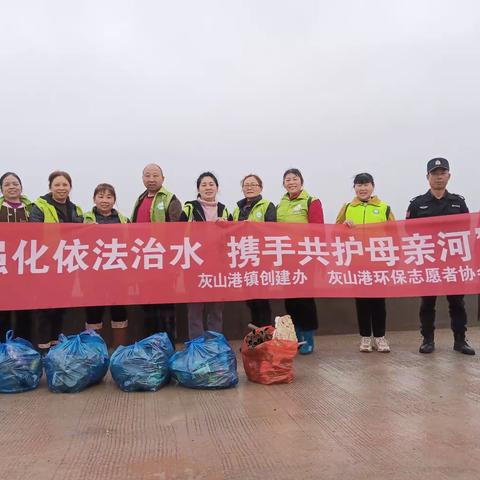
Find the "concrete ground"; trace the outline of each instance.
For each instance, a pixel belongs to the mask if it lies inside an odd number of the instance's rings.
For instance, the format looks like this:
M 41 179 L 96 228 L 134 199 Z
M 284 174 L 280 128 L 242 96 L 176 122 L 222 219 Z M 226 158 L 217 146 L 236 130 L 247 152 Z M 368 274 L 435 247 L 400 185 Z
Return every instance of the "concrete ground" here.
M 251 383 L 246 379 L 239 355 L 239 386 L 230 390 L 198 391 L 170 385 L 154 393 L 123 393 L 108 376 L 103 383 L 77 394 L 53 394 L 48 391 L 44 379 L 37 390 L 19 395 L 0 395 L 0 479 L 13 480 L 188 479 L 323 479 L 456 480 L 480 478 L 480 356 L 470 357 L 452 351 L 452 336 L 448 330 L 439 330 L 436 337 L 437 351 L 430 355 L 419 355 L 419 332 L 394 332 L 389 335 L 393 353 L 358 353 L 358 337 L 354 335 L 317 336 L 317 349 L 313 355 L 295 359 L 296 377 L 291 385 L 265 386 Z M 480 350 L 480 328 L 469 330 L 470 342 Z M 240 342 L 233 342 L 237 352 Z

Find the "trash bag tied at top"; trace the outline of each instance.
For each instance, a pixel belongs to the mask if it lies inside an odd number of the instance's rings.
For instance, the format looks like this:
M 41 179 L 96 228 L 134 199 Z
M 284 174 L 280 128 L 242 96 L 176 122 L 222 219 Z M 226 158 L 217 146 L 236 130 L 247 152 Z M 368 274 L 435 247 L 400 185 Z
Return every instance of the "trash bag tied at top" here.
M 101 336 L 93 330 L 87 330 L 79 334 L 66 337 L 62 333 L 59 337 L 59 343 L 50 349 L 44 360 L 48 386 L 52 392 L 61 393 L 73 393 L 78 392 L 93 384 L 100 382 L 108 371 L 109 362 L 107 346 Z
M 171 358 L 169 364 L 172 377 L 180 384 L 188 388 L 209 389 L 216 389 L 234 387 L 238 382 L 236 355 L 227 341 L 221 333 L 206 331 L 203 335 L 185 343 L 185 350 L 175 353 Z
M 18 393 L 34 389 L 38 386 L 42 376 L 42 364 L 41 355 L 33 347 L 31 343 L 24 339 L 20 338 L 14 338 L 13 330 L 9 330 L 6 335 L 6 339 L 5 343 L 0 343 L 0 393 Z
M 169 366 L 169 359 L 174 353 L 174 348 L 167 334 L 162 332 L 150 336 L 131 345 L 118 347 L 112 355 L 110 362 L 110 369 L 112 377 L 121 390 L 128 392 L 137 391 L 156 391 L 168 382 L 170 377 Z

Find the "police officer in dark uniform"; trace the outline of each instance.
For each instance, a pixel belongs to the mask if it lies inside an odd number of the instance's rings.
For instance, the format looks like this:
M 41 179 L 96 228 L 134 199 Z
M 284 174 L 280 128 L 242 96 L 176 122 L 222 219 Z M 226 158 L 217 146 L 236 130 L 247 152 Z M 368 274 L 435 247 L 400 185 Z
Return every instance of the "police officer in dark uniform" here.
M 412 199 L 407 211 L 407 219 L 456 214 L 469 213 L 468 208 L 463 197 L 456 194 L 449 193 L 446 189 L 450 176 L 449 162 L 443 158 L 433 158 L 427 164 L 427 179 L 430 185 L 429 192 Z M 452 328 L 454 335 L 454 350 L 470 355 L 475 355 L 475 351 L 467 342 L 465 337 L 467 318 L 464 302 L 464 295 L 447 295 Z M 434 337 L 434 328 L 436 296 L 421 297 L 421 304 L 419 313 L 423 340 L 419 349 L 419 353 L 431 353 L 435 350 Z

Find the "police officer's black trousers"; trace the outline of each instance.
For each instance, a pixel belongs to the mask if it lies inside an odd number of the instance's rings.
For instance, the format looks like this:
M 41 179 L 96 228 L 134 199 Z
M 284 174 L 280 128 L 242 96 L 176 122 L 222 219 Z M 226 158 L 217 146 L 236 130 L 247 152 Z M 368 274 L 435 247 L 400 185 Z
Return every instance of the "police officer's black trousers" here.
M 455 336 L 461 338 L 465 336 L 467 321 L 467 316 L 464 301 L 464 295 L 450 295 L 446 297 L 449 305 L 449 312 L 451 323 L 451 328 Z M 436 296 L 427 296 L 421 298 L 420 314 L 421 332 L 422 336 L 427 339 L 433 340 L 434 332 Z
M 251 321 L 253 325 L 260 327 L 264 326 L 268 326 L 272 324 L 271 317 L 271 310 L 270 303 L 268 299 L 255 299 L 253 300 L 247 300 L 247 304 L 250 310 L 251 314 Z
M 385 336 L 386 322 L 386 307 L 384 298 L 355 298 L 356 303 L 357 317 L 360 335 L 364 337 L 369 337 L 373 334 L 374 337 L 381 337 Z
M 292 318 L 294 325 L 304 331 L 316 330 L 318 327 L 317 314 L 315 302 L 314 298 L 293 298 L 285 300 L 285 308 L 287 312 Z

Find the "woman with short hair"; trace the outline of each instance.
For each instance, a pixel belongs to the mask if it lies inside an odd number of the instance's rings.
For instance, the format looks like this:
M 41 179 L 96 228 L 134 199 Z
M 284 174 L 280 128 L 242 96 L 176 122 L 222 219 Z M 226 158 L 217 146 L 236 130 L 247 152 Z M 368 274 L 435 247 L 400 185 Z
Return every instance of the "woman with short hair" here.
M 102 183 L 96 186 L 93 196 L 94 206 L 91 211 L 84 213 L 84 223 L 89 224 L 124 224 L 129 223 L 129 219 L 114 208 L 116 201 L 116 192 L 114 187 L 107 183 Z M 128 341 L 128 331 L 127 308 L 122 305 L 111 305 L 109 309 L 112 333 L 112 349 L 122 345 L 127 345 Z M 103 317 L 105 310 L 109 307 L 103 306 L 86 307 L 86 328 L 96 330 L 99 334 L 103 327 Z
M 239 221 L 268 222 L 276 222 L 276 208 L 274 204 L 262 197 L 263 183 L 260 177 L 255 174 L 248 174 L 241 180 L 241 186 L 244 198 L 237 202 L 237 206 L 233 213 L 233 221 Z M 271 316 L 271 307 L 268 299 L 253 299 L 245 301 L 250 310 L 251 316 L 251 322 L 256 326 L 266 326 L 271 325 L 272 321 Z

